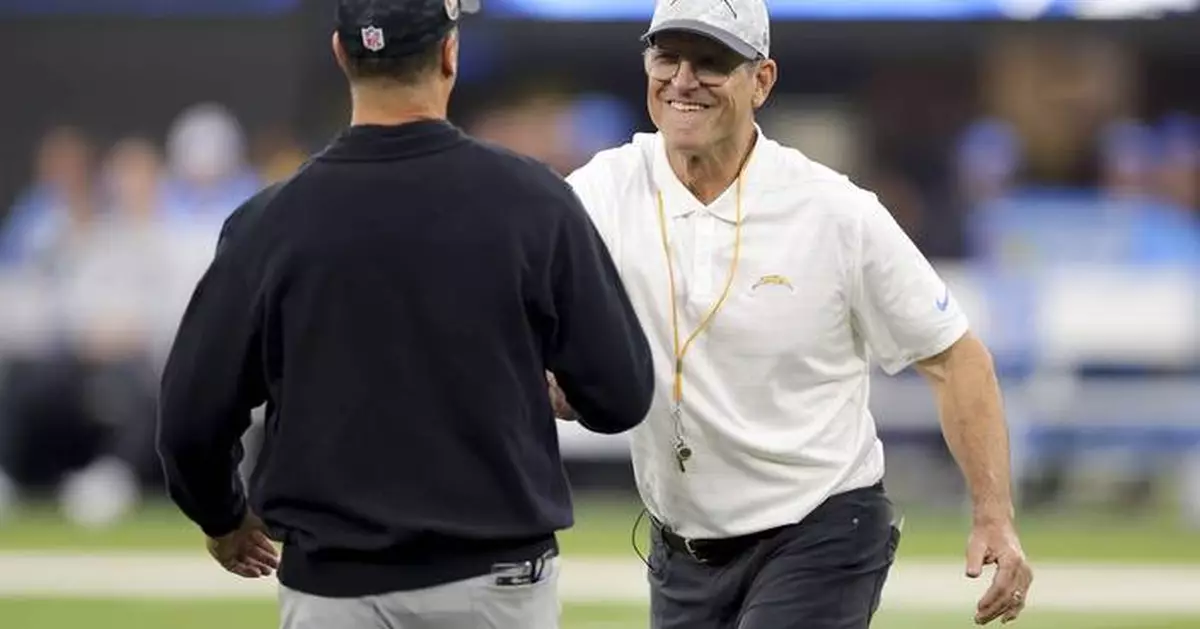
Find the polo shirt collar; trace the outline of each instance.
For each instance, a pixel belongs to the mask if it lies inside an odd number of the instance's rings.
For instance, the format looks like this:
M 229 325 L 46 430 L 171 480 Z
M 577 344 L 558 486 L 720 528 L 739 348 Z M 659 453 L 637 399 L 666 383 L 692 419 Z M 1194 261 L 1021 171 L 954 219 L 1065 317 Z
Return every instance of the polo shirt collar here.
M 672 169 L 668 160 L 663 136 L 660 131 L 656 136 L 653 170 L 653 179 L 658 190 L 663 193 L 666 216 L 674 218 L 687 216 L 697 211 L 705 209 L 714 216 L 731 224 L 736 224 L 736 206 L 737 184 L 736 180 L 706 208 L 679 179 Z M 766 138 L 756 122 L 754 126 L 756 138 L 754 146 L 745 166 L 742 176 L 742 213 L 744 218 L 747 211 L 746 199 L 752 182 L 759 167 Z

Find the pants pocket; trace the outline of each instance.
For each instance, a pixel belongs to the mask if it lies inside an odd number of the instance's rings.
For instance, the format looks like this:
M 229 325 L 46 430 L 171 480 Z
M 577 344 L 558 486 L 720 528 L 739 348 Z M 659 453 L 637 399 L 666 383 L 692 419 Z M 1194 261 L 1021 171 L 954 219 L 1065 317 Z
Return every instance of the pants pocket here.
M 885 549 L 884 565 L 879 569 L 871 601 L 869 618 L 873 618 L 880 605 L 883 588 L 890 573 L 890 568 L 894 564 L 902 533 L 900 524 L 894 523 L 890 525 L 889 537 Z
M 494 575 L 482 580 L 475 594 L 475 608 L 485 627 L 489 629 L 558 629 L 561 608 L 557 590 L 560 567 L 558 557 L 546 560 L 539 579 L 531 583 L 509 584 L 497 581 Z

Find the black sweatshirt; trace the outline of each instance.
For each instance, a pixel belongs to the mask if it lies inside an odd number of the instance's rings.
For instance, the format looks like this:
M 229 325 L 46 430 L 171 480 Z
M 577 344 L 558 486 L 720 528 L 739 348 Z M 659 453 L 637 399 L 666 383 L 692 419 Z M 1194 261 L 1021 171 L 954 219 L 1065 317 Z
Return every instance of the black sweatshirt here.
M 556 545 L 554 533 L 573 525 L 571 497 L 561 460 L 544 371 L 551 370 L 588 430 L 615 434 L 636 426 L 647 413 L 653 390 L 651 352 L 604 244 L 568 184 L 538 162 L 478 142 L 443 120 L 394 126 L 351 126 L 288 181 L 265 190 L 235 211 L 223 226 L 216 254 L 186 309 L 162 378 L 158 441 L 171 499 L 210 537 L 235 530 L 249 507 L 237 467 L 251 410 L 266 403 L 265 443 L 250 484 L 250 504 L 284 548 L 279 578 L 288 587 L 324 596 L 352 596 L 423 587 L 487 573 L 493 562 L 519 560 Z

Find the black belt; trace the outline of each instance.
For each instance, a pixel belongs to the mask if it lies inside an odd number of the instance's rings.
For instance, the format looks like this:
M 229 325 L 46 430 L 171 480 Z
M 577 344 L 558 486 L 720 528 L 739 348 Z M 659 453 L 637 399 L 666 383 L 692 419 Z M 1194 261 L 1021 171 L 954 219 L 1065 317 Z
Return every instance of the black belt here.
M 701 564 L 717 566 L 727 564 L 758 543 L 770 538 L 791 525 L 783 526 L 735 537 L 712 539 L 689 539 L 676 534 L 655 521 L 664 544 L 671 550 L 685 554 Z
M 773 537 L 784 530 L 798 525 L 798 522 L 776 527 L 762 531 L 734 537 L 711 539 L 691 539 L 685 538 L 671 531 L 655 518 L 651 517 L 652 522 L 658 530 L 665 545 L 672 550 L 685 554 L 701 564 L 712 565 L 725 565 L 758 543 Z M 860 492 L 874 492 L 883 490 L 882 481 L 872 486 L 832 496 L 827 501 L 818 506 L 810 517 L 823 509 L 829 508 L 830 502 L 838 500 Z

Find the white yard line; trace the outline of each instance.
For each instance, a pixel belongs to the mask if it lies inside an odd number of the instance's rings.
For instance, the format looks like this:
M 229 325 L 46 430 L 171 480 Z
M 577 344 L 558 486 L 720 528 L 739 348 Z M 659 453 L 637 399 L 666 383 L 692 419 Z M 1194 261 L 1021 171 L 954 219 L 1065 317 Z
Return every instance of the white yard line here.
M 139 553 L 116 554 L 40 553 L 0 553 L 0 597 L 185 598 L 272 599 L 278 585 L 274 579 L 246 580 L 225 573 L 203 555 Z M 1047 610 L 1109 612 L 1200 613 L 1200 566 L 1111 565 L 1097 564 L 1038 564 L 1030 607 Z M 909 561 L 897 563 L 885 589 L 883 608 L 901 610 L 969 610 L 988 585 L 988 577 L 973 581 L 962 576 L 962 563 Z M 637 560 L 565 557 L 559 589 L 564 603 L 645 603 L 647 595 L 644 568 Z

